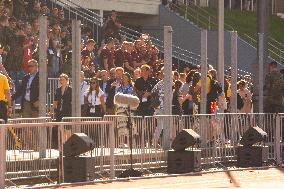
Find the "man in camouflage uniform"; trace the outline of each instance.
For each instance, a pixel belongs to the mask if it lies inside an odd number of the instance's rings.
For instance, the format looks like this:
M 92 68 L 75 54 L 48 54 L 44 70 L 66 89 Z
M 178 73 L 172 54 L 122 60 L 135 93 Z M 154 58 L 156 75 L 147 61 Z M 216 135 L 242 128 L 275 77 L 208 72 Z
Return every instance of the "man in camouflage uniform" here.
M 265 101 L 264 102 L 264 112 L 269 113 L 277 113 L 284 112 L 284 78 L 282 74 L 277 70 L 277 63 L 272 61 L 269 65 L 269 72 L 266 76 L 265 78 L 264 93 L 266 97 Z

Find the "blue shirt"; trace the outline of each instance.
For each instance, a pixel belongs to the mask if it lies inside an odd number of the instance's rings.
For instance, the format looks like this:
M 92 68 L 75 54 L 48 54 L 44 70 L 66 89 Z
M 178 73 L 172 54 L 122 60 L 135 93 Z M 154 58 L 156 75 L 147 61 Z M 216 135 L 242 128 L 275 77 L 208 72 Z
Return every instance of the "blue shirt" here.
M 36 75 L 37 74 L 32 75 L 31 73 L 29 79 L 30 80 L 28 80 L 26 89 L 25 100 L 30 101 L 30 90 L 31 84 Z

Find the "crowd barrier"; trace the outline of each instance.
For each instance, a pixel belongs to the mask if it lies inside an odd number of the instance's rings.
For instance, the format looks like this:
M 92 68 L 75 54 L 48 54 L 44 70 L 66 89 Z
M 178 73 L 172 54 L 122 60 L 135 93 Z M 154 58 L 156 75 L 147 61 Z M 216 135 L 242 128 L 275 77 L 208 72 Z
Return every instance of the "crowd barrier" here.
M 45 177 L 55 181 L 64 182 L 63 151 L 62 147 L 65 141 L 74 133 L 82 132 L 88 135 L 95 143 L 95 148 L 83 155 L 95 158 L 96 165 L 95 171 L 100 177 L 115 178 L 123 171 L 130 168 L 129 130 L 127 128 L 127 123 L 128 117 L 115 115 L 107 115 L 102 118 L 84 117 L 76 117 L 64 118 L 62 122 L 51 122 L 51 118 L 25 119 L 20 119 L 10 120 L 8 124 L 1 125 L 0 130 L 0 143 L 1 147 L 0 164 L 0 168 L 1 178 L 6 179 L 6 182 L 13 183 L 13 180 L 30 177 Z M 243 134 L 249 127 L 257 126 L 266 131 L 268 135 L 265 145 L 269 146 L 269 162 L 282 166 L 283 156 L 283 146 L 282 137 L 284 118 L 284 114 L 225 114 L 207 115 L 177 116 L 153 116 L 145 117 L 135 116 L 131 118 L 132 127 L 133 149 L 133 168 L 141 171 L 162 172 L 166 172 L 167 160 L 167 150 L 164 145 L 165 139 L 162 129 L 170 128 L 170 137 L 166 139 L 172 141 L 175 137 L 177 133 L 183 129 L 192 129 L 200 135 L 201 141 L 200 145 L 198 146 L 201 150 L 201 164 L 204 166 L 208 165 L 221 164 L 225 166 L 229 163 L 236 162 L 237 158 L 236 153 L 236 149 Z M 18 137 L 21 144 L 17 146 L 15 141 Z M 54 141 L 58 141 L 58 147 L 54 146 Z M 52 173 L 58 173 L 53 176 Z M 12 127 L 13 133 L 10 130 Z

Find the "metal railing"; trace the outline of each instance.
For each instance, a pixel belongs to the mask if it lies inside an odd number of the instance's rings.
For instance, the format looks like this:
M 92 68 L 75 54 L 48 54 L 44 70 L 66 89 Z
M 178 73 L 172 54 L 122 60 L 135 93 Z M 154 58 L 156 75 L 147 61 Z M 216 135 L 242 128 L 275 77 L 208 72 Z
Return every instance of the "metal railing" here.
M 98 175 L 105 174 L 110 178 L 114 178 L 114 130 L 111 122 L 102 121 L 90 122 L 76 121 L 78 122 L 63 122 L 21 123 L 5 124 L 1 125 L 1 144 L 1 168 L 5 171 L 0 173 L 2 177 L 3 175 L 5 179 L 0 181 L 0 189 L 5 187 L 1 187 L 6 179 L 6 187 L 13 187 L 21 184 L 20 181 L 26 179 L 45 178 L 48 180 L 41 182 L 54 183 L 55 181 L 64 182 L 64 171 L 63 144 L 74 132 L 84 132 L 95 141 L 95 149 L 83 155 L 95 158 L 95 170 Z M 14 143 L 15 141 L 10 136 L 9 130 L 12 127 L 16 135 L 20 138 L 22 145 L 21 147 L 15 147 Z M 40 143 L 44 142 L 46 155 L 45 157 L 40 157 Z M 104 136 L 110 136 L 106 141 Z M 46 130 L 45 135 L 41 130 Z
M 270 57 L 281 64 L 284 62 L 284 51 L 281 49 L 277 47 L 273 44 L 270 42 L 268 42 L 268 52 Z M 256 48 L 257 44 L 257 40 L 253 37 L 248 35 L 249 34 L 244 34 L 244 36 L 243 36 L 249 44 Z
M 13 124 L 3 124 L 0 128 L 0 178 L 6 179 L 6 185 L 13 185 L 13 181 L 29 177 L 46 177 L 52 182 L 59 179 L 59 182 L 64 182 L 64 169 L 63 144 L 73 133 L 82 132 L 89 136 L 95 142 L 95 148 L 83 155 L 94 159 L 95 163 L 95 171 L 98 176 L 113 178 L 119 175 L 122 171 L 130 168 L 129 151 L 129 133 L 127 129 L 127 116 L 109 115 L 102 118 L 96 118 L 90 117 L 84 118 L 80 117 L 76 118 L 64 118 L 65 122 L 25 123 L 20 123 L 15 119 Z M 233 163 L 237 161 L 237 155 L 236 151 L 243 133 L 250 127 L 258 126 L 264 130 L 268 135 L 264 144 L 269 147 L 269 162 L 281 165 L 283 160 L 283 146 L 282 137 L 284 114 L 235 114 L 198 115 L 186 116 L 154 116 L 142 117 L 136 116 L 131 118 L 133 125 L 133 167 L 141 171 L 150 170 L 148 171 L 166 173 L 167 161 L 167 150 L 164 149 L 164 139 L 162 134 L 162 129 L 169 128 L 171 134 L 169 140 L 173 140 L 178 132 L 184 129 L 192 129 L 200 135 L 201 140 L 201 144 L 195 147 L 201 148 L 201 159 L 202 169 L 206 165 L 220 165 L 225 166 L 229 163 Z M 9 133 L 9 128 L 13 128 L 23 144 L 19 149 L 15 147 L 14 142 Z M 39 156 L 40 139 L 46 141 L 45 151 L 47 156 L 44 159 Z M 47 135 L 41 135 L 42 128 L 47 131 Z M 59 176 L 51 176 L 55 171 L 59 171 Z M 58 149 L 53 143 L 58 140 Z M 0 180 L 0 184 L 3 184 L 3 180 Z

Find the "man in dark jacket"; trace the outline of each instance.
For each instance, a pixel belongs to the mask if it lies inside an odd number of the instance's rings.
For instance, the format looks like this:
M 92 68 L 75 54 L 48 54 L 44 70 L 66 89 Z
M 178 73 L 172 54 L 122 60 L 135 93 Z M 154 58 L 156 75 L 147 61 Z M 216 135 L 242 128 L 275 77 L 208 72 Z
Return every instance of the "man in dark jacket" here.
M 32 59 L 28 63 L 29 74 L 25 75 L 23 78 L 21 86 L 19 88 L 13 96 L 12 98 L 13 100 L 19 97 L 21 97 L 21 106 L 22 116 L 25 118 L 31 118 L 38 117 L 39 97 L 39 79 L 38 68 L 38 64 L 36 60 Z

